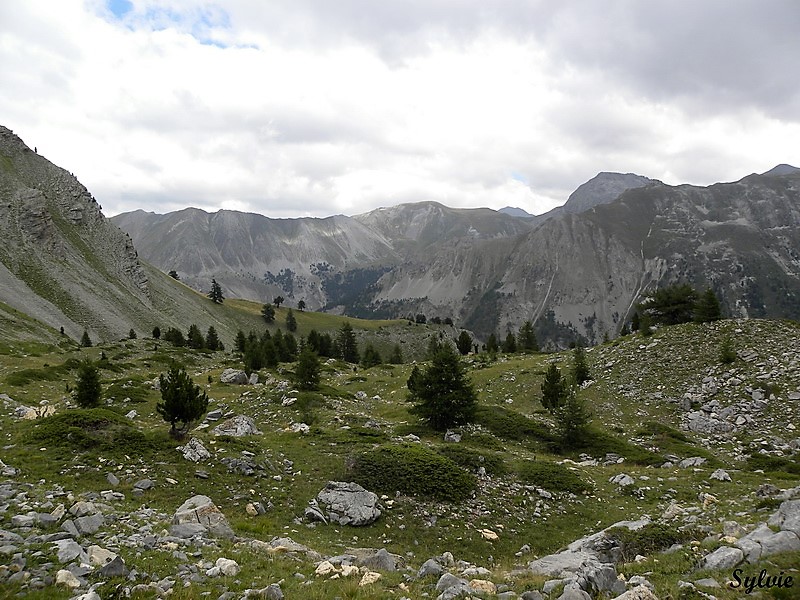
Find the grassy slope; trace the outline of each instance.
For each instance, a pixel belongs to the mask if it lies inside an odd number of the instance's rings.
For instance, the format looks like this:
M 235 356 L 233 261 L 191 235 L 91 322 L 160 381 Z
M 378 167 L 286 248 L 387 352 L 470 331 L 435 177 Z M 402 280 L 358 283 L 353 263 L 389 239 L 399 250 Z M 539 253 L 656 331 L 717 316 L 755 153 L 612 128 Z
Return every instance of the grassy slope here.
M 156 480 L 156 488 L 147 493 L 146 503 L 168 517 L 189 494 L 206 493 L 222 508 L 239 534 L 265 539 L 285 534 L 326 554 L 340 554 L 350 547 L 384 547 L 404 556 L 415 569 L 427 558 L 446 551 L 492 569 L 494 582 L 503 582 L 503 574 L 537 556 L 552 552 L 579 537 L 622 519 L 661 515 L 672 502 L 684 507 L 713 533 L 719 533 L 721 520 L 733 519 L 746 525 L 764 521 L 774 508 L 760 508 L 753 491 L 765 481 L 786 488 L 800 483 L 796 475 L 751 472 L 732 448 L 784 433 L 785 417 L 797 409 L 784 401 L 774 401 L 775 420 L 742 432 L 738 441 L 700 443 L 699 436 L 677 432 L 679 411 L 673 403 L 655 401 L 653 394 L 678 395 L 717 366 L 716 351 L 722 335 L 735 334 L 738 349 L 759 348 L 767 361 L 774 348 L 793 352 L 797 326 L 778 322 L 726 323 L 709 326 L 688 325 L 661 331 L 648 340 L 634 336 L 590 350 L 588 358 L 597 382 L 582 393 L 594 408 L 596 436 L 589 439 L 583 451 L 596 459 L 613 450 L 629 458 L 623 464 L 569 464 L 565 466 L 591 486 L 592 492 L 579 496 L 557 493 L 551 501 L 542 498 L 515 474 L 525 463 L 563 460 L 549 449 L 553 423 L 538 401 L 540 382 L 549 360 L 570 361 L 567 354 L 502 357 L 495 362 L 470 357 L 470 375 L 481 397 L 480 425 L 466 428 L 460 448 L 501 457 L 509 474 L 481 479 L 476 497 L 459 506 L 400 497 L 374 526 L 355 530 L 322 526 L 308 528 L 295 522 L 308 502 L 330 478 L 345 477 L 345 462 L 354 454 L 413 431 L 427 447 L 440 447 L 441 439 L 418 424 L 405 405 L 405 384 L 412 366 L 378 367 L 365 371 L 340 363 L 325 366 L 323 395 L 303 398 L 292 406 L 281 406 L 285 396 L 274 382 L 288 378 L 287 364 L 271 375 L 273 382 L 255 388 L 222 385 L 218 376 L 225 367 L 240 365 L 233 354 L 212 355 L 173 349 L 162 343 L 155 351 L 152 340 L 123 341 L 100 348 L 57 350 L 42 347 L 25 356 L 0 349 L 0 391 L 29 406 L 46 399 L 64 413 L 65 385 L 74 383 L 74 372 L 56 367 L 69 359 L 105 353 L 111 361 L 102 378 L 110 409 L 122 413 L 136 409 L 135 427 L 144 432 L 149 444 L 133 450 L 120 444 L 99 450 L 66 449 L 59 437 L 30 439 L 33 424 L 16 422 L 6 409 L 0 419 L 0 431 L 10 442 L 2 460 L 23 469 L 24 481 L 58 483 L 74 493 L 106 489 L 105 473 L 112 470 L 120 476 L 126 500 L 115 505 L 119 511 L 132 511 L 143 503 L 129 493 L 134 482 L 146 476 Z M 254 416 L 264 435 L 245 439 L 215 438 L 206 430 L 194 432 L 217 457 L 201 467 L 211 473 L 208 481 L 194 478 L 195 465 L 181 459 L 154 409 L 160 395 L 147 384 L 175 357 L 188 366 L 196 381 L 207 388 L 213 407 Z M 358 590 L 356 583 L 319 580 L 304 588 L 292 574 L 298 571 L 313 579 L 314 565 L 254 555 L 226 546 L 202 550 L 205 559 L 231 555 L 245 565 L 242 587 L 261 587 L 283 578 L 286 596 L 373 598 L 376 590 Z M 618 567 L 626 575 L 649 572 L 659 594 L 677 596 L 677 579 L 695 580 L 691 551 Z M 246 449 L 267 467 L 260 477 L 246 478 L 228 473 L 219 459 L 238 455 Z M 653 468 L 651 457 L 708 455 L 714 461 L 699 469 Z M 419 598 L 426 582 L 411 583 L 408 593 L 398 589 L 402 576 L 385 574 L 378 588 Z M 297 314 L 300 331 L 340 322 L 330 315 Z M 233 300 L 212 309 L 247 313 L 257 324 L 260 305 Z M 167 552 L 153 552 L 151 569 L 168 575 L 178 562 Z M 607 480 L 622 471 L 636 478 L 635 492 L 623 492 Z M 262 517 L 249 517 L 243 507 L 249 501 L 271 502 L 275 507 Z M 290 423 L 310 420 L 313 429 L 307 437 L 286 431 Z M 708 478 L 718 464 L 728 469 L 734 482 L 722 483 Z M 542 581 L 525 576 L 509 583 L 517 593 Z M 29 369 L 29 382 L 12 386 L 8 375 Z M 697 493 L 712 493 L 719 501 L 703 509 Z M 499 540 L 490 543 L 478 532 L 487 527 L 499 533 Z M 799 555 L 776 558 L 777 564 L 798 566 Z M 745 378 L 755 367 L 738 361 L 734 366 Z M 139 565 L 143 559 L 123 548 L 128 564 Z M 704 553 L 720 542 L 699 537 Z M 356 328 L 365 324 L 377 335 L 381 325 L 350 320 Z M 379 432 L 362 427 L 368 419 L 381 423 Z M 284 458 L 295 462 L 291 476 L 281 467 Z M 514 555 L 526 543 L 533 552 L 521 558 Z M 788 379 L 773 378 L 784 391 L 793 383 Z M 355 400 L 357 391 L 366 391 L 368 400 Z M 716 597 L 735 597 L 723 589 Z M 731 574 L 717 573 L 720 582 Z

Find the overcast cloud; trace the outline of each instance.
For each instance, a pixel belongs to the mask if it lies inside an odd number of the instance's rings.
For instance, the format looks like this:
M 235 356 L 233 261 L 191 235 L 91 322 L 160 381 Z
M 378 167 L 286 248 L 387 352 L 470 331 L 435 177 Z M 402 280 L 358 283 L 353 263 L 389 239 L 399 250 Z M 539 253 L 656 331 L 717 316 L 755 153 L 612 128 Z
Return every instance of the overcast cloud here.
M 800 4 L 794 0 L 685 2 L 681 1 L 391 0 L 27 0 L 0 3 L 0 121 L 50 160 L 76 174 L 110 215 L 139 208 L 163 213 L 193 205 L 208 210 L 231 208 L 280 217 L 354 214 L 397 203 L 432 199 L 454 207 L 517 206 L 538 214 L 564 202 L 571 191 L 600 171 L 634 172 L 674 184 L 731 181 L 783 162 L 800 165 L 800 86 L 797 63 L 800 50 Z

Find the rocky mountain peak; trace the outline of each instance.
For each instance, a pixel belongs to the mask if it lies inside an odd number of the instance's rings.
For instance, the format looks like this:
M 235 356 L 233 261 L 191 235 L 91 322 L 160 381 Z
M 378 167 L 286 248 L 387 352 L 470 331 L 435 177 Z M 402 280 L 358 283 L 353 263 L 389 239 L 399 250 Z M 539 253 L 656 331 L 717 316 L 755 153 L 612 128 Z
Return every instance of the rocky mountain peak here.
M 607 204 L 615 200 L 625 191 L 646 186 L 658 181 L 632 173 L 601 172 L 594 177 L 578 187 L 569 197 L 567 201 L 563 206 L 563 212 L 570 213 L 579 213 L 601 204 Z
M 800 168 L 798 168 L 788 164 L 782 163 L 765 172 L 760 175 L 765 176 L 775 176 L 790 175 L 800 173 Z

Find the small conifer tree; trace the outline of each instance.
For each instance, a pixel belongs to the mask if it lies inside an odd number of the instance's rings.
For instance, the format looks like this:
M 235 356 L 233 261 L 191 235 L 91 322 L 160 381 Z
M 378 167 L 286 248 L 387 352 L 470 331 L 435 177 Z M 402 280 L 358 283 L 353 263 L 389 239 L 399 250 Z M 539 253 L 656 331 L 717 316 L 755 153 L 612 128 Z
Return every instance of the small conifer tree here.
M 553 413 L 560 404 L 564 394 L 565 383 L 562 378 L 560 371 L 555 363 L 550 363 L 541 386 L 542 397 L 541 402 L 544 408 Z
M 211 288 L 207 296 L 209 298 L 216 304 L 222 304 L 224 301 L 224 296 L 220 284 L 212 277 Z
M 365 368 L 370 368 L 382 364 L 382 358 L 380 354 L 376 348 L 371 344 L 367 344 L 364 350 L 361 362 L 361 365 Z
M 73 395 L 75 402 L 82 408 L 91 408 L 99 405 L 101 398 L 101 389 L 100 374 L 99 370 L 95 364 L 89 360 L 85 360 L 79 364 L 76 385 Z
M 201 418 L 208 408 L 208 398 L 206 394 L 200 387 L 194 383 L 182 367 L 172 364 L 166 376 L 162 374 L 159 378 L 162 400 L 156 406 L 156 410 L 163 419 L 171 425 L 170 433 L 174 437 L 181 437 L 188 429 L 191 423 Z M 181 428 L 176 427 L 180 422 Z
M 137 339 L 137 335 L 134 329 L 132 327 L 129 332 L 128 337 L 130 340 L 134 340 Z
M 443 344 L 424 372 L 415 366 L 407 383 L 409 394 L 408 400 L 416 405 L 410 410 L 437 430 L 443 431 L 451 427 L 471 422 L 474 417 L 477 401 L 477 395 L 469 379 L 459 356 L 449 344 Z
M 270 304 L 268 303 L 263 305 L 261 313 L 264 320 L 268 323 L 273 323 L 275 319 L 275 308 Z
M 83 347 L 91 347 L 92 345 L 92 341 L 87 331 L 85 330 L 84 330 L 81 338 L 80 345 Z
M 299 357 L 294 376 L 294 382 L 298 389 L 306 391 L 313 391 L 319 389 L 320 373 L 320 362 L 316 353 L 306 344 L 301 351 Z
M 573 377 L 577 385 L 580 385 L 592 378 L 590 372 L 586 359 L 586 354 L 582 346 L 577 345 L 573 351 Z
M 295 332 L 297 329 L 297 322 L 293 312 L 290 307 L 287 311 L 286 318 L 285 323 L 286 321 L 286 327 L 289 332 Z
M 461 355 L 466 355 L 470 352 L 472 348 L 473 340 L 470 334 L 466 331 L 461 331 L 458 338 L 457 337 L 456 346 Z

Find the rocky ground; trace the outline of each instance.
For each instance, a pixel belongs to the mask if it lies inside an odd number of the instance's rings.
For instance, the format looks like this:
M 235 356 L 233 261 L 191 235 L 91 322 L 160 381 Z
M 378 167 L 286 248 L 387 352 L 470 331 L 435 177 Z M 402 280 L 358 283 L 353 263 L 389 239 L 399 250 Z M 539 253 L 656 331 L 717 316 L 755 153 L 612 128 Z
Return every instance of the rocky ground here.
M 118 368 L 104 371 L 107 406 L 144 436 L 89 444 L 73 429 L 61 438 L 46 436 L 47 415 L 77 414 L 64 390 L 71 376 L 7 384 L 21 357 L 3 356 L 0 486 L 0 596 L 67 598 L 336 598 L 639 598 L 739 598 L 747 576 L 783 577 L 752 586 L 762 597 L 793 598 L 787 577 L 800 576 L 800 475 L 796 472 L 799 348 L 796 324 L 777 322 L 743 321 L 663 329 L 651 337 L 630 336 L 587 352 L 594 379 L 581 393 L 592 405 L 596 425 L 613 437 L 574 453 L 556 454 L 532 433 L 521 437 L 486 419 L 442 438 L 416 425 L 402 399 L 410 365 L 363 370 L 332 360 L 325 366 L 323 392 L 315 400 L 293 390 L 285 368 L 240 379 L 236 356 L 183 353 L 182 358 L 213 400 L 205 420 L 182 442 L 171 441 L 154 411 L 161 360 L 144 339 L 87 351 L 105 352 Z M 478 484 L 472 497 L 456 504 L 398 494 L 374 493 L 346 479 L 348 458 L 371 447 L 402 444 L 462 448 L 487 459 L 471 469 Z M 538 385 L 548 361 L 569 364 L 569 354 L 470 359 L 470 371 L 483 405 L 551 427 L 550 417 L 538 403 Z M 575 493 L 523 477 L 526 464 L 555 463 L 587 485 Z M 45 370 L 68 356 L 29 353 L 24 367 Z M 733 339 L 738 358 L 727 366 L 718 361 L 718 346 L 726 335 Z M 488 459 L 500 460 L 506 470 L 493 473 Z

